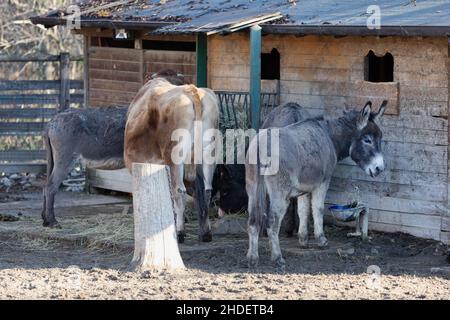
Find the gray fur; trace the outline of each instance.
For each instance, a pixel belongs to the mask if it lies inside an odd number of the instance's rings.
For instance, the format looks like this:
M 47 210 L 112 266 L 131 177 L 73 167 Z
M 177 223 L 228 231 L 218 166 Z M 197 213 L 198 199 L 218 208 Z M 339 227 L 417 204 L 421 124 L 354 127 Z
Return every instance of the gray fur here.
M 127 107 L 105 107 L 103 108 L 73 109 L 57 114 L 48 124 L 44 133 L 44 137 L 47 150 L 47 181 L 43 191 L 44 197 L 42 216 L 44 226 L 57 227 L 58 223 L 54 213 L 54 199 L 60 185 L 74 165 L 75 161 L 81 157 L 85 163 L 94 168 L 105 169 L 119 169 L 124 167 L 123 157 L 124 135 Z
M 272 128 L 278 128 L 286 126 L 312 117 L 303 107 L 296 103 L 289 102 L 279 106 L 271 111 L 265 120 L 261 128 L 263 129 Z
M 279 172 L 275 175 L 260 176 L 258 172 L 258 165 L 246 163 L 246 186 L 249 197 L 249 249 L 247 257 L 251 266 L 255 265 L 258 261 L 258 251 L 257 246 L 262 217 L 265 217 L 267 228 L 272 250 L 272 259 L 280 267 L 284 266 L 278 239 L 280 224 L 292 198 L 296 198 L 300 201 L 305 201 L 301 197 L 310 192 L 315 236 L 320 246 L 325 246 L 327 241 L 323 231 L 323 215 L 324 201 L 331 177 L 337 162 L 349 156 L 364 170 L 373 177 L 384 170 L 384 164 L 381 153 L 381 144 L 382 132 L 372 120 L 381 117 L 384 111 L 383 106 L 377 114 L 371 114 L 371 105 L 369 101 L 360 113 L 355 111 L 345 113 L 342 117 L 330 120 L 320 119 L 308 119 L 279 129 Z M 249 147 L 249 154 L 257 151 L 256 136 Z M 265 187 L 268 199 L 264 201 L 258 191 Z M 305 240 L 305 225 L 301 225 L 300 243 Z M 305 221 L 304 217 L 299 221 Z
M 284 127 L 297 122 L 303 121 L 307 119 L 311 118 L 310 113 L 297 103 L 289 102 L 279 106 L 271 111 L 265 120 L 262 126 L 262 129 L 273 128 L 277 128 Z M 284 219 L 285 225 L 285 230 L 288 236 L 292 236 L 296 228 L 297 220 L 297 199 L 291 199 L 291 202 L 288 208 Z M 307 210 L 310 210 L 309 206 Z

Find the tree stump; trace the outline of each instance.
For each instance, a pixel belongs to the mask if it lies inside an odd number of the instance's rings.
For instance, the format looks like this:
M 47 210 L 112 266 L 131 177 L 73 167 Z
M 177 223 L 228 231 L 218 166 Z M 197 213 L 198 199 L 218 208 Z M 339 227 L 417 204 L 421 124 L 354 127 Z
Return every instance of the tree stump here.
M 156 269 L 180 269 L 185 268 L 179 251 L 176 233 L 175 220 L 175 216 L 171 194 L 170 183 L 170 172 L 168 167 L 163 165 L 134 163 L 132 168 L 133 182 L 133 200 L 134 214 L 135 248 L 132 263 L 132 270 L 141 271 Z

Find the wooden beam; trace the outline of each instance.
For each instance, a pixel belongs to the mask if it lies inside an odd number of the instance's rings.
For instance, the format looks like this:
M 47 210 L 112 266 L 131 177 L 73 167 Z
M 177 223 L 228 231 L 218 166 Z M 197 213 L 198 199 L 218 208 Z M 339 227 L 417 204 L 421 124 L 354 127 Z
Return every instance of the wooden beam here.
M 251 119 L 252 128 L 258 130 L 260 126 L 261 92 L 261 32 L 262 28 L 257 25 L 250 28 L 250 95 Z
M 27 118 L 50 118 L 54 116 L 57 112 L 57 108 L 0 108 L 0 118 L 3 119 Z
M 0 90 L 5 91 L 23 91 L 34 90 L 60 90 L 60 81 L 56 80 L 0 80 Z M 83 82 L 81 81 L 74 80 L 70 82 L 70 89 L 83 89 Z
M 206 34 L 199 33 L 197 36 L 196 47 L 197 81 L 197 87 L 208 87 L 207 80 L 207 43 L 208 39 Z
M 46 150 L 13 150 L 9 151 L 4 151 L 0 152 L 0 161 L 17 162 L 23 163 L 27 162 L 31 163 L 32 161 L 39 160 L 46 160 Z
M 13 173 L 45 173 L 46 171 L 46 167 L 47 167 L 46 163 L 1 163 L 0 166 L 0 173 L 10 174 Z
M 41 56 L 28 57 L 8 56 L 0 56 L 0 62 L 53 62 L 60 61 L 60 56 L 58 55 L 43 55 Z M 81 57 L 76 57 L 71 59 L 71 61 L 81 61 L 84 59 Z
M 7 135 L 40 135 L 44 129 L 46 124 L 45 122 L 0 122 L 0 136 Z
M 89 56 L 89 49 L 91 41 L 91 37 L 89 35 L 85 35 L 84 38 L 83 56 L 84 58 L 83 71 L 84 93 L 84 98 L 83 107 L 86 108 L 89 106 L 89 91 L 90 87 L 89 74 L 90 63 Z
M 61 53 L 60 58 L 60 79 L 61 83 L 60 92 L 60 111 L 66 110 L 70 105 L 70 55 L 67 53 Z

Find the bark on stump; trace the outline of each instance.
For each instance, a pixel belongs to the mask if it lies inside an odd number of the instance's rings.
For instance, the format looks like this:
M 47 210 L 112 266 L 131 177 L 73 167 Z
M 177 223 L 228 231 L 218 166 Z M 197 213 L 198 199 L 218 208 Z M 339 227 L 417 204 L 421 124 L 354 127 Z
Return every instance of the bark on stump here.
M 170 188 L 170 176 L 169 167 L 162 165 L 134 163 L 132 168 L 133 182 L 133 197 L 134 217 L 135 245 L 134 256 L 132 262 L 132 268 L 137 271 L 142 271 L 156 269 L 181 269 L 185 268 L 179 251 L 176 233 L 174 211 Z

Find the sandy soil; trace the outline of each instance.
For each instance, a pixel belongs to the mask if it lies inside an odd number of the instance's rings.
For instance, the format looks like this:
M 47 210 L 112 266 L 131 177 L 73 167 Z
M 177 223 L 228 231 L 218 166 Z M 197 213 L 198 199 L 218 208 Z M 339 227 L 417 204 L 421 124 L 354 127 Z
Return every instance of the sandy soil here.
M 244 260 L 246 245 L 241 242 L 234 247 L 200 252 L 184 252 L 182 256 L 188 269 L 180 273 L 158 272 L 137 273 L 126 271 L 132 255 L 130 250 L 114 251 L 96 250 L 71 246 L 64 246 L 53 241 L 32 240 L 2 237 L 0 241 L 0 299 L 285 299 L 450 299 L 450 274 L 445 270 L 449 265 L 445 260 L 442 246 L 434 242 L 416 240 L 409 236 L 375 234 L 375 244 L 361 244 L 355 240 L 354 251 L 302 256 L 286 253 L 287 266 L 284 273 L 277 273 L 268 259 L 267 246 L 263 243 L 261 253 L 261 266 L 255 270 L 249 270 Z M 379 266 L 381 273 L 380 277 L 368 275 L 367 268 L 371 265 Z
M 260 267 L 254 270 L 247 269 L 245 258 L 247 243 L 245 234 L 237 236 L 215 236 L 214 242 L 205 250 L 185 250 L 203 246 L 197 242 L 196 225 L 189 224 L 187 242 L 182 248 L 182 257 L 187 267 L 186 271 L 174 273 L 164 271 L 140 273 L 127 271 L 132 257 L 132 246 L 126 245 L 109 248 L 92 246 L 88 248 L 68 242 L 60 242 L 42 237 L 31 237 L 6 232 L 0 233 L 0 299 L 450 299 L 450 265 L 446 260 L 446 247 L 434 241 L 423 240 L 402 234 L 371 233 L 372 239 L 370 243 L 363 243 L 358 239 L 348 239 L 345 234 L 351 230 L 340 227 L 326 226 L 326 233 L 330 241 L 330 246 L 327 250 L 299 249 L 296 239 L 282 237 L 281 244 L 287 262 L 285 273 L 277 272 L 269 258 L 268 242 L 266 238 L 260 240 Z M 95 221 L 101 224 L 100 216 L 121 214 L 123 208 L 117 205 L 104 205 L 58 209 L 65 217 L 60 216 L 63 227 L 75 218 L 86 222 L 91 228 Z M 118 225 L 124 228 L 123 235 L 125 244 L 133 240 L 131 228 L 125 228 L 131 220 L 124 216 L 122 220 L 117 219 L 117 224 L 112 224 L 111 228 L 116 229 Z M 0 221 L 1 226 L 31 222 L 22 217 L 19 222 Z M 13 195 L 3 201 L 21 200 L 19 195 Z M 38 221 L 33 229 L 41 234 Z M 380 276 L 367 272 L 371 270 L 380 271 Z M 69 227 L 59 232 L 73 232 Z M 88 214 L 92 215 L 92 221 L 87 220 Z

